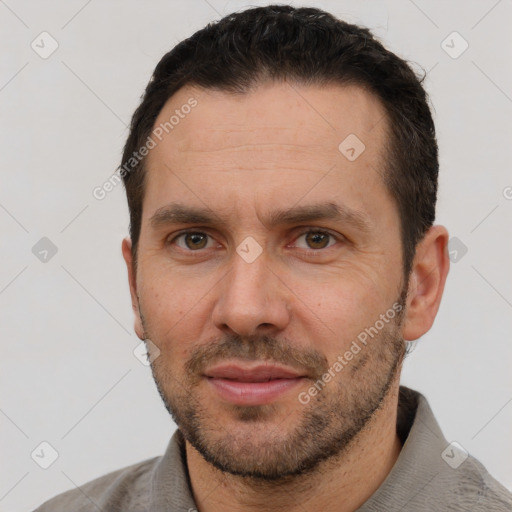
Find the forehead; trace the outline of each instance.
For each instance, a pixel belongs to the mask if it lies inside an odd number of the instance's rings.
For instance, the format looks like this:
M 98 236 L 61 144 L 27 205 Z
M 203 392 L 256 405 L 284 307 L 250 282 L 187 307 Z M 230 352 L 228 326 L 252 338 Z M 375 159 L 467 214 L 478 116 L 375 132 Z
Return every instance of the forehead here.
M 188 86 L 183 87 L 166 103 L 155 122 L 155 126 L 162 125 L 185 106 L 193 97 L 197 102 L 197 106 L 179 122 L 165 138 L 171 139 L 181 151 L 221 150 L 231 148 L 239 142 L 275 143 L 292 141 L 304 147 L 320 146 L 325 150 L 337 149 L 338 144 L 351 132 L 372 146 L 381 141 L 386 125 L 384 108 L 377 98 L 360 87 L 354 86 L 327 85 L 303 86 L 287 82 L 281 83 L 267 82 L 246 93 L 234 93 Z
M 160 137 L 148 156 L 145 201 L 150 200 L 154 208 L 143 213 L 147 216 L 173 199 L 187 197 L 198 205 L 207 197 L 214 202 L 212 193 L 224 193 L 225 205 L 216 205 L 225 209 L 255 197 L 256 193 L 266 195 L 270 200 L 286 202 L 286 195 L 293 204 L 307 190 L 319 196 L 336 191 L 344 196 L 344 200 L 358 209 L 366 203 L 370 208 L 372 195 L 387 195 L 382 178 L 387 135 L 387 121 L 384 108 L 378 99 L 360 87 L 333 85 L 303 86 L 285 82 L 261 84 L 248 93 L 238 94 L 189 86 L 182 87 L 165 105 L 154 124 L 154 132 L 160 128 Z

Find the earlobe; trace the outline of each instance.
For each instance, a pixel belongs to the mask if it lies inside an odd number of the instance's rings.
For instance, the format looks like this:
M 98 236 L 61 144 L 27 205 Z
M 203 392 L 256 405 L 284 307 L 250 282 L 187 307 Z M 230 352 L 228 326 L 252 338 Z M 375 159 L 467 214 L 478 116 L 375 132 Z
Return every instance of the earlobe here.
M 406 313 L 402 333 L 405 340 L 411 341 L 417 339 L 430 330 L 439 308 L 449 268 L 449 260 L 447 247 L 449 235 L 446 229 L 442 226 L 432 226 L 427 232 L 422 240 L 418 243 L 409 282 Z
M 132 304 L 132 308 L 134 315 L 134 329 L 139 339 L 143 340 L 145 339 L 144 330 L 142 324 L 142 320 L 140 315 L 139 302 L 137 291 L 136 275 L 132 252 L 132 243 L 130 237 L 125 237 L 122 242 L 122 252 L 127 268 L 130 292 Z

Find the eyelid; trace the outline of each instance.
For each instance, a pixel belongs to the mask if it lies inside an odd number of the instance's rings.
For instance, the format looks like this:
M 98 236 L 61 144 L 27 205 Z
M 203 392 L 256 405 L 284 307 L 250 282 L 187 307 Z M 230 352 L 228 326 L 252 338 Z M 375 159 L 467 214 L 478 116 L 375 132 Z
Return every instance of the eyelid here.
M 209 229 L 197 228 L 188 228 L 172 234 L 166 237 L 165 241 L 166 245 L 169 244 L 173 244 L 179 238 L 185 235 L 190 234 L 201 234 L 205 235 L 212 240 L 216 239 L 210 234 Z M 194 250 L 188 250 L 178 246 L 179 249 L 189 253 L 198 253 L 202 251 L 200 250 L 192 251 Z
M 347 238 L 339 233 L 331 231 L 331 230 L 315 226 L 311 226 L 309 227 L 300 227 L 301 231 L 294 237 L 294 242 L 299 238 L 310 233 L 317 233 L 329 235 L 333 238 L 338 242 L 348 242 Z M 333 247 L 337 244 L 334 244 L 322 249 L 300 248 L 304 251 L 316 253 L 319 253 Z
M 295 230 L 300 230 L 298 234 L 294 236 L 293 240 L 294 242 L 299 238 L 310 233 L 319 233 L 328 235 L 335 239 L 338 242 L 348 242 L 347 238 L 339 233 L 331 231 L 331 230 L 316 226 L 311 226 L 307 227 L 300 227 Z M 166 244 L 170 244 L 174 242 L 181 236 L 189 234 L 204 234 L 214 240 L 216 239 L 210 234 L 210 229 L 206 228 L 202 228 L 191 228 L 185 229 L 173 234 L 171 240 L 169 235 L 166 240 Z M 300 248 L 303 251 L 317 253 L 321 252 L 337 244 L 334 244 L 322 249 Z M 207 249 L 188 250 L 178 246 L 178 248 L 188 253 L 199 253 Z M 286 246 L 290 248 L 290 245 Z

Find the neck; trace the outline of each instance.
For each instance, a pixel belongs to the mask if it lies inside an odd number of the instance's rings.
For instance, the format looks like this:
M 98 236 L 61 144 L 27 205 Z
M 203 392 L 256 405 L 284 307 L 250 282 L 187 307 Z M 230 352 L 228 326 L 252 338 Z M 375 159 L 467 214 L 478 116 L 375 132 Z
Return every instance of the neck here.
M 343 453 L 325 462 L 311 473 L 283 480 L 276 484 L 243 478 L 222 472 L 204 460 L 200 454 L 186 441 L 187 464 L 193 493 L 198 510 L 202 512 L 280 511 L 297 512 L 312 509 L 321 510 L 325 512 L 349 512 L 357 510 L 379 487 L 391 470 L 401 450 L 401 443 L 396 432 L 396 425 L 398 394 L 398 386 L 396 384 L 387 396 L 381 407 L 376 413 L 367 427 L 363 429 Z

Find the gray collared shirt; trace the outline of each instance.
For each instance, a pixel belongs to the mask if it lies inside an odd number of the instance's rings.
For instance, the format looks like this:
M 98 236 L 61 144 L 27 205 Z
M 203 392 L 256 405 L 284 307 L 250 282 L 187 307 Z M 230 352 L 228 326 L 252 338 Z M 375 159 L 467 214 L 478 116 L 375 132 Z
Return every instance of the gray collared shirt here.
M 400 390 L 397 431 L 403 442 L 402 450 L 393 468 L 377 491 L 359 508 L 359 512 L 390 512 L 449 511 L 498 512 L 512 511 L 512 494 L 494 479 L 479 462 L 456 445 L 449 444 L 444 437 L 424 396 L 417 392 L 402 386 Z M 191 491 L 186 462 L 183 437 L 178 429 L 173 435 L 163 456 L 151 459 L 106 475 L 53 498 L 38 508 L 35 512 L 194 512 L 196 507 Z

